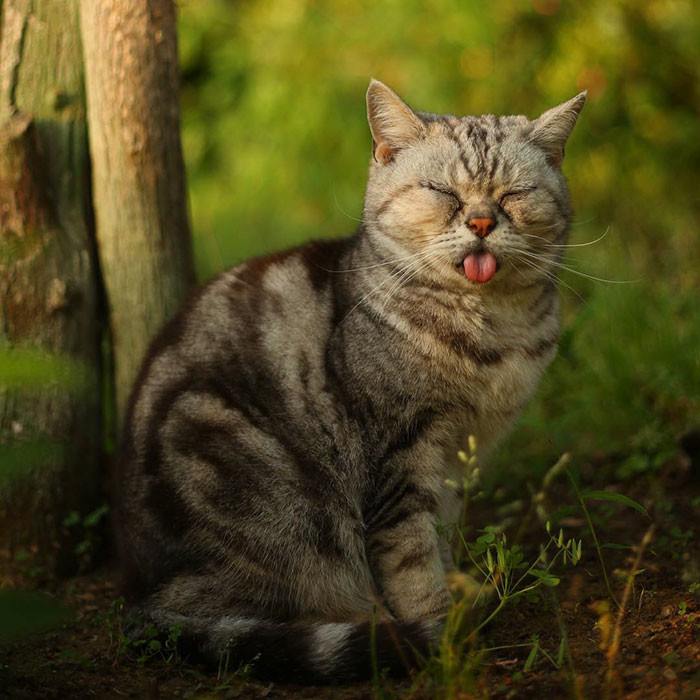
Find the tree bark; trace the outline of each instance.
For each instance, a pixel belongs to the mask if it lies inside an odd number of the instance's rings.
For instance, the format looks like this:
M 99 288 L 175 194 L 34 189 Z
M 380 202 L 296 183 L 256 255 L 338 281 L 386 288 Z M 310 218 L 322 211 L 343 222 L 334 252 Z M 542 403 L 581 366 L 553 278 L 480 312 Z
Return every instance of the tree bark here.
M 0 445 L 5 462 L 0 464 L 0 549 L 37 548 L 45 563 L 53 570 L 70 568 L 71 555 L 67 556 L 60 522 L 70 509 L 82 511 L 93 506 L 101 485 L 99 469 L 100 435 L 100 337 L 96 267 L 89 212 L 88 165 L 82 68 L 77 0 L 3 0 L 0 30 L 0 348 L 9 357 L 25 348 L 62 356 L 86 369 L 79 390 L 55 381 L 37 391 L 0 379 Z M 32 464 L 25 461 L 22 474 L 10 477 L 8 456 L 14 449 L 41 444 L 52 448 L 33 452 Z
M 93 191 L 99 256 L 108 298 L 115 370 L 115 388 L 118 418 L 122 419 L 130 389 L 147 346 L 156 331 L 177 310 L 194 283 L 194 268 L 186 201 L 184 167 L 180 139 L 179 96 L 175 11 L 172 0 L 81 0 L 81 23 L 84 48 Z

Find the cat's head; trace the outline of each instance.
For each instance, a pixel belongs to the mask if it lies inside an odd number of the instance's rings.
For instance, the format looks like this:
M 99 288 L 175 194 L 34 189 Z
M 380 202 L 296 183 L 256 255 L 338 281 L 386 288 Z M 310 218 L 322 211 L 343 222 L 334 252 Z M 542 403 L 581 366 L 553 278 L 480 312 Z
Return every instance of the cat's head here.
M 571 215 L 568 190 L 561 169 L 564 147 L 585 101 L 585 92 L 531 120 L 523 116 L 452 116 L 415 112 L 384 84 L 372 79 L 367 94 L 368 119 L 374 143 L 364 213 L 367 229 L 408 274 L 438 276 L 443 283 L 478 290 L 525 286 L 554 275 L 568 231 Z

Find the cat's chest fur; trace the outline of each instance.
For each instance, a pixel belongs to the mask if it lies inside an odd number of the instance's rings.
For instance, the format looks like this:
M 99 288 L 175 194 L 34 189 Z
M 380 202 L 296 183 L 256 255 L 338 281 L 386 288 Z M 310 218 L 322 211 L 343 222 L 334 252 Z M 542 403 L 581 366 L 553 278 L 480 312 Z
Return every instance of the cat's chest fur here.
M 484 450 L 488 450 L 503 434 L 531 398 L 546 368 L 555 354 L 559 328 L 559 308 L 554 289 L 544 288 L 527 295 L 495 301 L 479 298 L 452 299 L 452 305 L 424 299 L 422 304 L 400 305 L 387 314 L 403 344 L 400 362 L 396 363 L 398 381 L 405 383 L 414 397 L 416 406 L 443 404 L 445 413 L 463 433 L 476 435 Z

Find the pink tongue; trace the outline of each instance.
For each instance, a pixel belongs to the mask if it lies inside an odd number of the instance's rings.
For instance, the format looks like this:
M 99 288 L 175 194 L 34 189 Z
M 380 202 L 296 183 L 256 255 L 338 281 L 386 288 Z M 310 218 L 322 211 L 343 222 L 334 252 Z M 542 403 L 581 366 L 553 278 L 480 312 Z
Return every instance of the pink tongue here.
M 482 283 L 489 281 L 495 273 L 496 269 L 496 260 L 492 253 L 486 252 L 474 253 L 469 255 L 465 258 L 463 263 L 466 276 L 472 281 Z

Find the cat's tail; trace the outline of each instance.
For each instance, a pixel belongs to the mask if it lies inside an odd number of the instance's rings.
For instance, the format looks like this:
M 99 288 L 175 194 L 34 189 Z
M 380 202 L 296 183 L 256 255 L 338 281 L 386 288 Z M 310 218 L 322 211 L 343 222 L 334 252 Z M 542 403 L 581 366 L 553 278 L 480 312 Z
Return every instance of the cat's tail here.
M 441 625 L 437 620 L 404 623 L 391 621 L 365 622 L 277 622 L 234 616 L 215 619 L 192 618 L 167 612 L 151 613 L 145 619 L 163 635 L 177 641 L 177 652 L 185 659 L 227 669 L 231 673 L 248 665 L 253 676 L 262 680 L 322 685 L 347 683 L 371 680 L 374 673 L 384 672 L 393 677 L 402 677 L 424 660 L 439 637 Z M 139 635 L 139 630 L 132 627 L 129 633 L 132 638 Z

